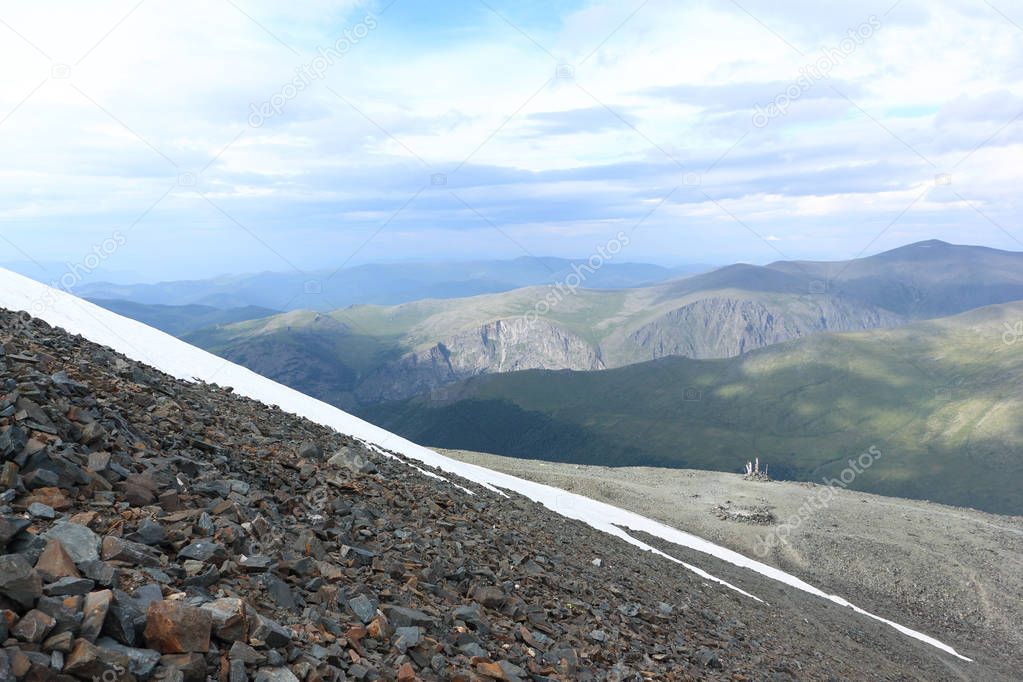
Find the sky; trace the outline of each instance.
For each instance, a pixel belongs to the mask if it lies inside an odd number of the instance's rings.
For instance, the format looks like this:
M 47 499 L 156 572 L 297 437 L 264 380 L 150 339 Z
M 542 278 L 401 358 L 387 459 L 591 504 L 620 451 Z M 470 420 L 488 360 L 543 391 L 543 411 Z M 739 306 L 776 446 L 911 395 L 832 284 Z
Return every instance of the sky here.
M 42 0 L 0 6 L 0 260 L 86 269 L 91 279 L 172 279 L 264 270 L 301 270 L 378 261 L 497 258 L 542 255 L 585 258 L 623 232 L 631 236 L 619 259 L 667 264 L 753 262 L 800 258 L 847 259 L 930 238 L 1023 251 L 1019 160 L 1023 138 L 1023 7 L 1009 0 L 814 2 L 807 0 L 517 0 L 336 0 L 282 3 L 271 0 Z

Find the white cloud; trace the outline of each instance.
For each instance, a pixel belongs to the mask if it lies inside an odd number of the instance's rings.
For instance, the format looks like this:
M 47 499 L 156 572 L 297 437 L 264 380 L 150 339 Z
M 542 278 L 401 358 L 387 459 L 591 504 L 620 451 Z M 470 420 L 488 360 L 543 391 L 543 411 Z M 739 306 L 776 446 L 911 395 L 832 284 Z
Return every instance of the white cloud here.
M 561 228 L 555 247 L 571 252 L 577 230 L 640 217 L 690 171 L 701 175 L 704 190 L 741 220 L 763 224 L 761 233 L 810 252 L 843 243 L 849 252 L 861 246 L 850 221 L 878 221 L 899 213 L 938 173 L 951 173 L 954 190 L 1012 229 L 1019 223 L 1018 164 L 1023 108 L 1023 47 L 1019 29 L 982 4 L 956 0 L 934 3 L 906 0 L 886 15 L 890 1 L 835 8 L 808 2 L 743 2 L 755 19 L 729 3 L 652 0 L 623 25 L 633 6 L 597 0 L 535 35 L 554 58 L 500 20 L 447 27 L 459 39 L 431 40 L 428 26 L 417 36 L 398 1 L 348 54 L 258 129 L 247 125 L 251 107 L 277 94 L 316 53 L 375 8 L 348 0 L 285 5 L 267 0 L 104 1 L 86 4 L 67 1 L 16 4 L 0 9 L 0 62 L 19 65 L 0 74 L 0 156 L 4 162 L 0 218 L 36 230 L 22 239 L 36 250 L 79 248 L 65 235 L 80 232 L 82 245 L 110 226 L 133 220 L 185 172 L 199 176 L 198 187 L 271 233 L 281 250 L 304 248 L 287 240 L 287 226 L 333 234 L 330 243 L 356 244 L 436 172 L 452 173 L 471 154 L 471 162 L 450 178 L 484 215 L 500 214 L 507 229 L 538 240 L 531 248 L 543 253 Z M 873 14 L 881 27 L 835 63 L 830 79 L 811 82 L 781 115 L 760 129 L 753 125 L 754 107 L 768 104 Z M 692 194 L 674 199 L 649 219 L 652 227 L 664 230 L 684 219 L 691 228 L 734 222 L 720 206 Z M 461 221 L 463 210 L 432 199 L 402 215 L 394 235 L 430 234 Z M 943 226 L 954 213 L 965 241 L 978 238 L 977 224 L 990 225 L 962 200 L 927 197 L 912 212 Z M 154 224 L 186 223 L 205 202 L 181 186 L 153 214 Z M 554 79 L 558 62 L 575 65 L 575 79 Z M 917 220 L 914 235 L 927 238 L 927 220 Z M 691 241 L 661 244 L 682 254 Z M 577 217 L 560 207 L 566 199 L 578 205 Z M 623 178 L 619 169 L 632 167 L 637 175 Z M 714 249 L 742 248 L 733 240 Z M 991 238 L 1008 247 L 1004 233 Z

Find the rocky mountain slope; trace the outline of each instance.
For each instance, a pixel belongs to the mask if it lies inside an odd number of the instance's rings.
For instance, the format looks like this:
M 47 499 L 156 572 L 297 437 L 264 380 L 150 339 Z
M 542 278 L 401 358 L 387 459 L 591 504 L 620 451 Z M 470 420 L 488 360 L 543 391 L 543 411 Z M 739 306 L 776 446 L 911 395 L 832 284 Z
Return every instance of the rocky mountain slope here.
M 367 403 L 401 399 L 479 375 L 535 369 L 569 369 L 583 371 L 605 369 L 599 352 L 582 338 L 546 320 L 539 319 L 523 334 L 512 321 L 495 321 L 474 329 L 464 330 L 445 340 L 425 349 L 411 352 L 394 361 L 383 365 L 358 384 L 355 393 L 358 402 Z
M 630 335 L 629 340 L 653 359 L 669 356 L 677 356 L 701 359 L 736 357 L 752 350 L 824 332 L 894 327 L 902 323 L 903 318 L 883 310 L 867 308 L 839 298 L 821 297 L 815 300 L 808 297 L 791 301 L 786 311 L 752 299 L 709 297 L 680 307 L 641 327 Z
M 207 329 L 185 336 L 188 341 L 346 409 L 381 401 L 400 399 L 474 376 L 526 369 L 593 369 L 618 367 L 668 356 L 708 359 L 734 357 L 752 350 L 821 333 L 890 328 L 914 320 L 958 313 L 975 307 L 1023 299 L 1023 254 L 925 241 L 869 258 L 835 263 L 781 262 L 762 267 L 740 264 L 653 286 L 614 291 L 537 287 L 455 300 L 423 300 L 392 307 L 358 306 L 325 314 L 294 312 L 268 319 Z M 308 376 L 300 368 L 315 365 L 325 369 Z M 494 332 L 498 325 L 510 331 L 503 336 Z
M 1023 303 L 1012 303 L 887 330 L 814 336 L 758 350 L 733 359 L 700 361 L 674 357 L 601 372 L 524 372 L 480 377 L 405 401 L 376 405 L 359 412 L 377 424 L 433 446 L 579 463 L 625 466 L 657 466 L 739 471 L 747 460 L 759 456 L 777 477 L 818 482 L 841 475 L 850 459 L 875 447 L 886 453 L 850 483 L 855 489 L 1010 514 L 1023 514 L 1023 429 Z
M 506 497 L 464 479 L 445 482 L 348 436 L 212 385 L 184 382 L 43 323 L 0 311 L 0 585 L 0 679 L 232 680 L 412 680 L 879 679 L 950 679 L 973 675 L 1009 680 L 1009 670 L 997 662 L 969 663 L 797 589 L 776 607 L 699 577 L 667 559 L 550 512 L 519 496 Z M 750 573 L 742 587 L 760 591 L 780 584 Z

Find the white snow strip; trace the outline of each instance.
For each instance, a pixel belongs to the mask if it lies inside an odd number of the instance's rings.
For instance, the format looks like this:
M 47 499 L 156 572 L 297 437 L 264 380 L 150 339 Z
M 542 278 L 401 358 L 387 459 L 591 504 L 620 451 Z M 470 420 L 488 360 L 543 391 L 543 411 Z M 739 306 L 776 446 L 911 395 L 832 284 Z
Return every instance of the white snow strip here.
M 866 611 L 835 595 L 830 595 L 796 577 L 698 537 L 628 511 L 569 492 L 448 458 L 335 408 L 193 346 L 160 331 L 14 273 L 0 268 L 0 307 L 13 311 L 25 311 L 54 325 L 108 347 L 185 381 L 197 380 L 233 387 L 236 393 L 301 416 L 344 433 L 456 475 L 499 493 L 501 488 L 519 493 L 566 517 L 576 519 L 643 549 L 664 556 L 707 579 L 722 584 L 749 597 L 758 598 L 689 564 L 680 561 L 630 536 L 622 528 L 644 532 L 669 542 L 701 552 L 837 604 L 884 623 L 902 633 L 965 661 L 972 660 L 936 639 Z

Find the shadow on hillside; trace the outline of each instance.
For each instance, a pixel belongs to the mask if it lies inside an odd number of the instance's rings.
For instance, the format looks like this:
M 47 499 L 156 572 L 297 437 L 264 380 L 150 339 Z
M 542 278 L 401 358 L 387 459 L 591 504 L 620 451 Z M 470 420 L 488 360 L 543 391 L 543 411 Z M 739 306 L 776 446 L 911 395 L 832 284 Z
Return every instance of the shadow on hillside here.
M 845 337 L 819 337 L 795 357 L 784 348 L 772 348 L 737 361 L 694 361 L 676 357 L 599 373 L 533 371 L 478 378 L 460 386 L 456 399 L 432 402 L 429 396 L 365 408 L 362 415 L 411 439 L 439 447 L 480 451 L 532 459 L 614 466 L 660 466 L 740 472 L 745 462 L 758 456 L 776 478 L 815 481 L 838 479 L 864 452 L 879 451 L 867 467 L 855 466 L 848 488 L 962 505 L 1003 513 L 1023 513 L 1023 480 L 1015 465 L 1023 456 L 1023 417 L 1007 419 L 997 438 L 976 435 L 971 423 L 949 428 L 974 400 L 996 400 L 1019 383 L 995 370 L 980 354 L 949 365 L 934 360 L 930 339 L 912 339 L 895 348 L 885 344 L 859 345 Z

